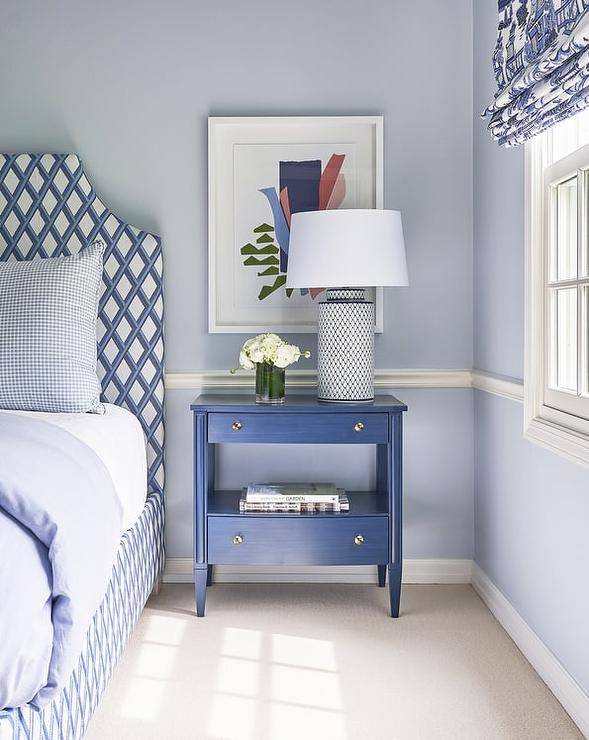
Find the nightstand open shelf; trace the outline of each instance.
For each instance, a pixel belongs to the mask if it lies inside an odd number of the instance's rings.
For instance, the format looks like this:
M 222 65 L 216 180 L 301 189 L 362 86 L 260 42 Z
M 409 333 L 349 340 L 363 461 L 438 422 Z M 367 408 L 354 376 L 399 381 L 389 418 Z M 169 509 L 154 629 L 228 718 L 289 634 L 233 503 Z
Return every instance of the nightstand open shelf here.
M 347 492 L 350 503 L 350 511 L 338 513 L 239 513 L 239 500 L 243 494 L 239 491 L 215 491 L 208 494 L 207 516 L 271 517 L 284 517 L 288 518 L 307 517 L 315 518 L 324 517 L 331 518 L 355 516 L 388 516 L 388 502 L 385 494 L 380 494 L 373 492 Z
M 402 563 L 402 415 L 407 406 L 391 396 L 378 396 L 372 404 L 352 405 L 320 404 L 315 397 L 291 396 L 284 405 L 272 407 L 255 404 L 254 400 L 241 395 L 205 396 L 199 397 L 191 406 L 194 418 L 194 568 L 197 614 L 204 617 L 207 585 L 211 583 L 212 568 L 218 564 L 261 565 L 377 565 L 379 586 L 384 586 L 388 567 L 391 616 L 399 615 Z M 215 490 L 215 445 L 220 443 L 273 444 L 376 444 L 376 491 L 348 492 L 350 512 L 304 514 L 239 512 L 240 491 Z

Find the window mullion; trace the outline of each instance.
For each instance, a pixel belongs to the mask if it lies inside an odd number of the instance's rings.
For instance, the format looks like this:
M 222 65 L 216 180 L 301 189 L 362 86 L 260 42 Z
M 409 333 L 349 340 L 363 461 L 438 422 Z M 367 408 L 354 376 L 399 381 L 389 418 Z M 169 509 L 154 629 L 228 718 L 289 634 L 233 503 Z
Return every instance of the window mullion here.
M 589 283 L 589 278 L 579 280 L 572 278 L 568 279 L 549 281 L 546 283 L 546 287 L 551 288 L 560 288 L 575 287 L 580 284 L 585 284 Z
M 578 280 L 580 273 L 580 258 L 584 228 L 583 225 L 583 203 L 585 187 L 585 178 L 583 170 L 578 170 L 577 177 L 577 218 L 576 251 L 576 296 L 577 318 L 577 332 L 576 351 L 577 379 L 576 386 L 577 396 L 581 396 L 581 386 L 582 370 L 581 366 L 583 354 L 581 344 L 582 339 L 581 318 L 581 290 L 578 284 Z
M 586 288 L 581 285 L 581 278 L 585 276 L 585 269 L 587 249 L 587 194 L 589 170 L 580 170 L 578 179 L 579 185 L 578 189 L 577 244 L 577 277 L 578 281 L 577 292 L 577 395 L 581 396 L 587 392 L 587 348 L 586 344 L 587 332 Z
M 544 228 L 542 257 L 541 261 L 542 267 L 543 315 L 543 378 L 544 394 L 552 384 L 556 376 L 555 360 L 556 356 L 555 326 L 553 306 L 553 293 L 548 282 L 556 276 L 555 263 L 555 242 L 557 209 L 555 204 L 556 196 L 553 186 L 549 179 L 547 172 L 545 170 L 542 193 L 543 209 L 542 217 Z

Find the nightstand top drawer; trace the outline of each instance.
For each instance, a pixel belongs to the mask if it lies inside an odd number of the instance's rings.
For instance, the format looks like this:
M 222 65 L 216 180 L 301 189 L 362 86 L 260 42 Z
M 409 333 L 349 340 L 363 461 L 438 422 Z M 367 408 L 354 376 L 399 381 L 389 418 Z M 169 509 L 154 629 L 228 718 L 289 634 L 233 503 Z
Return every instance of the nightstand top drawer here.
M 273 411 L 268 413 L 209 413 L 207 438 L 209 443 L 240 443 L 347 444 L 386 444 L 389 439 L 389 418 L 387 413 L 325 413 L 296 416 L 290 414 Z
M 346 413 L 400 413 L 407 410 L 407 406 L 392 395 L 386 395 L 376 396 L 373 403 L 361 404 L 329 403 L 319 402 L 316 396 L 288 394 L 283 405 L 271 407 L 255 403 L 253 384 L 252 391 L 250 395 L 226 394 L 211 395 L 207 394 L 201 395 L 191 404 L 191 411 L 223 412 L 234 411 L 257 413 L 327 413 L 331 414 Z

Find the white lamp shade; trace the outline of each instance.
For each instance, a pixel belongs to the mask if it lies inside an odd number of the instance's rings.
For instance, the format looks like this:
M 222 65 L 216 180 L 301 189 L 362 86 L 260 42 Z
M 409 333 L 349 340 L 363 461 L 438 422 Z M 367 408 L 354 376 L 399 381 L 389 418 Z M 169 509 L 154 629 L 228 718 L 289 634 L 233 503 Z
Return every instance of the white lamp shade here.
M 400 211 L 367 209 L 342 209 L 302 212 L 293 214 L 291 220 L 287 277 L 287 287 L 299 288 L 408 286 L 408 278 L 401 216 Z

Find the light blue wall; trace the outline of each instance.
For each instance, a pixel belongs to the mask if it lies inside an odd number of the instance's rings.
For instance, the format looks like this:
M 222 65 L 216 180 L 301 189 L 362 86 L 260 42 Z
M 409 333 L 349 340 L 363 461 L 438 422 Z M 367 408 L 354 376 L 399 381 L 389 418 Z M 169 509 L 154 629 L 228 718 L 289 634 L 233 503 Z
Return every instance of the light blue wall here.
M 522 404 L 478 391 L 475 396 L 476 435 L 475 440 L 475 484 L 476 560 L 534 630 L 585 690 L 589 692 L 589 591 L 587 587 L 589 568 L 588 542 L 589 502 L 589 471 L 522 438 Z
M 477 391 L 475 401 L 475 559 L 585 690 L 589 691 L 589 641 L 586 634 L 589 621 L 587 526 L 589 519 L 589 471 L 523 439 L 523 406 L 519 403 Z M 523 149 L 503 150 L 492 142 L 478 114 L 494 93 L 490 62 L 496 33 L 496 3 L 489 0 L 474 0 L 474 256 L 475 364 L 492 373 L 522 377 L 524 297 L 524 240 Z
M 166 347 L 168 371 L 194 371 L 232 367 L 243 336 L 207 335 L 207 161 L 206 120 L 208 115 L 385 114 L 385 205 L 403 211 L 411 288 L 385 291 L 385 334 L 376 338 L 378 367 L 464 368 L 472 363 L 472 0 L 300 0 L 294 4 L 275 0 L 216 0 L 212 2 L 144 0 L 102 0 L 88 4 L 73 0 L 8 0 L 2 3 L 0 30 L 0 149 L 6 151 L 77 151 L 103 199 L 125 219 L 162 235 L 165 259 Z M 407 423 L 407 554 L 413 557 L 470 557 L 472 553 L 472 392 L 443 390 L 399 392 L 411 405 Z M 170 391 L 167 402 L 168 555 L 191 556 L 191 464 L 189 403 L 194 392 Z M 340 480 L 354 482 L 370 472 L 370 461 L 356 453 L 337 462 Z M 245 457 L 223 459 L 224 476 L 243 481 L 254 475 Z M 333 457 L 327 457 L 316 474 L 324 479 L 333 476 Z M 283 476 L 295 475 L 301 451 L 284 467 Z M 298 339 L 314 348 L 312 336 Z
M 403 210 L 412 289 L 386 292 L 386 333 L 376 339 L 378 367 L 470 367 L 472 359 L 472 127 L 471 0 L 364 0 L 301 0 L 292 3 L 273 0 L 215 0 L 211 2 L 144 0 L 51 0 L 4 0 L 0 28 L 0 149 L 78 151 L 96 188 L 121 216 L 162 235 L 165 250 L 167 367 L 172 370 L 232 368 L 241 336 L 207 334 L 207 115 L 385 114 L 385 205 Z
M 479 115 L 491 101 L 495 90 L 491 58 L 495 43 L 497 20 L 497 3 L 493 0 L 474 0 L 476 26 L 474 44 L 474 156 L 473 161 L 474 183 L 474 231 L 476 248 L 474 254 L 474 367 L 498 374 L 521 379 L 523 375 L 523 353 L 524 215 L 523 208 L 524 186 L 523 147 L 507 149 L 498 146 L 488 134 L 485 121 Z

